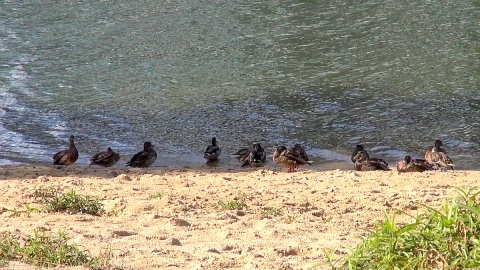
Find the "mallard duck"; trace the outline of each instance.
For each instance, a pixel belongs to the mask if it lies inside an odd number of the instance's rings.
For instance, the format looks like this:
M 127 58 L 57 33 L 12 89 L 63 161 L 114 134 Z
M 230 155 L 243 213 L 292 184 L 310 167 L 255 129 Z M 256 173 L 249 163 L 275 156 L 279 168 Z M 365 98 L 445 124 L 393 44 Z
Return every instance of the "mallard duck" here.
M 136 168 L 146 168 L 153 164 L 157 158 L 157 153 L 154 149 L 154 147 L 151 143 L 151 142 L 148 141 L 144 143 L 144 150 L 134 155 L 128 163 L 127 161 L 126 167 L 128 166 Z
M 285 167 L 289 168 L 288 172 L 294 172 L 298 166 L 307 164 L 310 165 L 314 162 L 309 160 L 308 161 L 308 157 L 303 148 L 299 145 L 295 145 L 292 149 L 287 149 L 284 145 L 278 146 L 276 150 L 273 154 L 273 161 L 279 165 Z
M 442 141 L 440 140 L 436 140 L 434 144 L 434 146 L 428 147 L 428 148 L 425 154 L 425 159 L 427 159 L 427 153 L 432 151 L 432 150 L 435 146 L 436 148 L 438 151 L 438 152 L 442 152 L 446 154 L 447 154 L 446 150 L 442 147 L 444 146 Z
M 422 172 L 428 170 L 435 170 L 436 168 L 430 163 L 426 160 L 422 159 L 412 159 L 410 155 L 406 155 L 403 160 L 397 163 L 397 169 L 398 173 L 405 172 Z
M 204 153 L 204 158 L 208 160 L 209 161 L 213 161 L 218 160 L 218 159 L 221 154 L 221 148 L 217 145 L 217 141 L 215 137 L 213 137 L 212 140 L 211 145 L 209 145 L 206 149 Z
M 362 145 L 357 145 L 355 149 L 352 153 L 351 157 L 351 161 L 354 163 L 356 162 L 355 158 L 359 152 L 363 151 L 366 155 L 367 160 L 369 157 L 368 153 L 364 148 Z
M 53 161 L 54 159 L 53 165 L 58 165 L 67 166 L 72 164 L 76 162 L 78 158 L 79 154 L 74 143 L 74 138 L 75 138 L 72 134 L 69 138 L 69 149 L 61 151 L 57 153 L 53 156 Z
M 357 171 L 372 171 L 377 170 L 390 171 L 390 167 L 389 169 L 388 164 L 383 159 L 375 158 L 368 158 L 368 155 L 366 151 L 359 151 L 355 157 L 354 158 L 355 162 L 354 165 L 354 169 Z
M 428 148 L 425 154 L 425 159 L 430 163 L 435 164 L 443 171 L 446 167 L 450 167 L 453 170 L 454 163 L 448 155 L 447 152 L 443 147 L 443 142 L 440 140 L 436 140 L 434 146 Z
M 442 171 L 449 167 L 453 170 L 454 170 L 453 166 L 455 165 L 452 160 L 446 153 L 443 149 L 440 148 L 440 149 L 436 146 L 435 146 L 430 150 L 432 151 L 427 151 L 425 154 L 425 158 L 428 162 L 432 164 L 436 164 Z
M 265 165 L 266 161 L 266 154 L 263 148 L 259 143 L 255 143 L 251 148 L 245 148 L 238 151 L 234 154 L 240 162 L 244 162 L 243 163 L 241 167 L 249 166 L 254 167 L 260 167 Z
M 104 167 L 110 167 L 116 164 L 119 160 L 120 159 L 120 155 L 112 150 L 109 146 L 107 150 L 96 154 L 91 157 L 89 166 L 92 165 L 98 165 Z

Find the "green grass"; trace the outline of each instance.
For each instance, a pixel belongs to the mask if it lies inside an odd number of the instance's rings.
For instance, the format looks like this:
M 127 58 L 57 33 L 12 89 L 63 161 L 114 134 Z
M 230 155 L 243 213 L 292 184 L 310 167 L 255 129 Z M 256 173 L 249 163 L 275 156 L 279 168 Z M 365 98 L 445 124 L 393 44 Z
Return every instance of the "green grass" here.
M 246 203 L 241 201 L 230 201 L 225 203 L 225 202 L 220 201 L 219 204 L 220 208 L 224 210 L 240 210 L 247 207 Z
M 47 212 L 67 212 L 72 214 L 79 213 L 84 213 L 99 216 L 105 213 L 102 202 L 101 204 L 97 198 L 89 196 L 78 194 L 73 190 L 67 193 L 63 194 L 58 194 L 56 190 L 52 187 L 41 189 L 36 189 L 33 195 L 37 201 L 41 202 Z
M 281 209 L 272 207 L 264 207 L 262 210 L 261 215 L 266 216 L 277 216 L 282 214 L 283 213 Z
M 151 199 L 161 199 L 163 195 L 162 193 L 158 192 L 152 194 L 148 197 Z
M 9 261 L 14 260 L 41 267 L 53 267 L 61 265 L 74 266 L 83 265 L 92 269 L 106 269 L 109 267 L 108 262 L 112 254 L 109 253 L 103 257 L 91 257 L 88 252 L 79 249 L 77 245 L 72 245 L 68 244 L 69 239 L 67 235 L 60 230 L 56 236 L 48 236 L 41 232 L 35 230 L 35 235 L 31 236 L 26 239 L 20 239 L 15 235 L 8 232 L 4 232 L 0 233 L 0 265 L 7 265 Z
M 335 259 L 332 252 L 325 252 L 327 260 L 326 264 L 330 265 L 331 269 L 469 269 L 480 269 L 480 205 L 477 198 L 480 192 L 468 191 L 458 188 L 459 196 L 447 201 L 440 209 L 434 209 L 425 205 L 426 212 L 413 217 L 415 221 L 405 225 L 399 225 L 395 222 L 394 215 L 384 211 L 385 221 L 376 225 L 356 248 L 345 258 Z

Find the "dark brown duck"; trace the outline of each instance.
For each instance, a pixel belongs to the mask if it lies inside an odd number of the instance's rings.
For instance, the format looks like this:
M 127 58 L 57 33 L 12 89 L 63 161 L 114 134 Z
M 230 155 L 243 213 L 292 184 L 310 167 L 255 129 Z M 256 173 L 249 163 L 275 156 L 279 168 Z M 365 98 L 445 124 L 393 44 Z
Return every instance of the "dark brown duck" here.
M 53 161 L 54 159 L 53 165 L 57 165 L 66 166 L 70 165 L 76 162 L 78 158 L 79 154 L 74 143 L 74 138 L 75 138 L 72 134 L 69 138 L 69 149 L 61 151 L 57 153 L 53 156 Z
M 90 165 L 98 165 L 104 167 L 110 167 L 116 164 L 119 160 L 120 159 L 120 155 L 112 150 L 109 146 L 107 150 L 96 154 L 91 157 L 90 161 Z
M 131 166 L 129 167 L 140 168 L 146 168 L 150 166 L 156 161 L 157 157 L 157 153 L 154 149 L 154 146 L 148 141 L 144 143 L 144 147 L 143 151 L 140 152 L 133 156 L 130 161 L 127 162 L 126 167 Z

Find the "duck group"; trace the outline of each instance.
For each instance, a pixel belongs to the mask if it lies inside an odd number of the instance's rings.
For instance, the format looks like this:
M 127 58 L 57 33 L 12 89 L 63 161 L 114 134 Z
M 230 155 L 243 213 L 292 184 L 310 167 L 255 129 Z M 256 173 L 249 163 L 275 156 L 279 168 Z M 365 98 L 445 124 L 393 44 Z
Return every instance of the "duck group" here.
M 436 140 L 433 146 L 427 148 L 423 159 L 419 158 L 413 158 L 408 154 L 396 164 L 397 173 L 416 172 L 421 172 L 433 170 L 439 170 L 444 171 L 448 169 L 454 170 L 455 165 L 452 160 L 448 155 L 441 140 Z M 310 160 L 303 146 L 298 143 L 289 148 L 283 145 L 277 147 L 272 156 L 272 160 L 280 166 L 288 168 L 288 172 L 293 172 L 301 166 L 306 165 L 310 165 L 314 162 Z M 371 157 L 365 149 L 363 145 L 357 145 L 352 153 L 351 158 L 354 170 L 359 171 L 390 171 L 388 164 L 385 160 L 377 157 Z M 263 167 L 267 161 L 267 153 L 260 143 L 254 143 L 251 147 L 243 148 L 233 154 L 242 165 L 240 167 Z M 126 163 L 126 167 L 139 168 L 148 168 L 157 160 L 157 153 L 154 146 L 151 142 L 147 141 L 143 145 L 143 150 L 137 153 Z M 66 167 L 76 162 L 79 156 L 79 154 L 74 142 L 75 137 L 72 134 L 69 138 L 69 148 L 58 152 L 53 157 L 53 166 L 59 166 Z M 116 164 L 120 159 L 120 155 L 109 147 L 105 151 L 99 152 L 91 157 L 89 166 L 94 165 L 105 167 L 110 167 Z M 222 151 L 215 136 L 211 140 L 211 144 L 207 146 L 204 152 L 204 158 L 209 162 L 214 162 L 218 161 Z

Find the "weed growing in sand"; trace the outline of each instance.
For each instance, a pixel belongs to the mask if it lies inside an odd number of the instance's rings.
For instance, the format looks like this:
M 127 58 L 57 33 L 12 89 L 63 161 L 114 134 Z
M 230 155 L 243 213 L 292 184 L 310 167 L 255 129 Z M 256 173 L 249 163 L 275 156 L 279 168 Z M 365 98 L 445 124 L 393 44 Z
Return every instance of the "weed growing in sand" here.
M 261 215 L 264 216 L 277 216 L 282 214 L 282 210 L 280 208 L 268 207 L 264 207 L 262 210 Z
M 72 245 L 68 244 L 69 239 L 65 232 L 59 231 L 57 236 L 48 236 L 41 232 L 35 230 L 35 235 L 24 239 L 19 239 L 19 237 L 9 232 L 4 232 L 0 233 L 0 262 L 4 265 L 8 264 L 8 261 L 16 260 L 41 267 L 53 267 L 61 265 L 76 266 L 83 265 L 93 269 L 106 269 L 111 256 L 93 257 L 88 254 L 88 252 L 81 250 L 74 244 Z
M 394 217 L 385 212 L 385 221 L 381 224 L 377 224 L 368 237 L 363 238 L 363 242 L 356 247 L 346 258 L 340 267 L 335 266 L 341 259 L 336 260 L 330 252 L 326 252 L 327 264 L 333 269 L 463 269 L 480 267 L 480 241 L 478 237 L 480 233 L 480 204 L 478 199 L 480 192 L 468 191 L 458 189 L 460 196 L 447 201 L 439 210 L 426 206 L 426 213 L 417 215 L 414 222 L 401 226 L 395 223 Z
M 161 199 L 163 195 L 162 193 L 158 192 L 152 194 L 148 197 L 151 199 Z
M 226 203 L 221 201 L 219 203 L 220 208 L 224 210 L 240 210 L 247 207 L 246 203 L 241 201 L 230 201 Z
M 31 213 L 40 212 L 40 210 L 34 207 L 33 207 L 26 203 L 24 203 L 24 208 L 25 206 L 26 210 L 19 210 L 15 208 L 13 209 L 9 209 L 5 208 L 4 211 L 9 212 L 11 212 L 12 213 L 8 216 L 11 217 L 18 217 L 22 215 L 20 214 L 23 214 L 28 217 L 32 216 L 31 215 Z
M 98 199 L 88 196 L 78 194 L 73 190 L 67 193 L 63 194 L 58 194 L 56 190 L 50 187 L 46 189 L 36 189 L 33 195 L 35 199 L 41 202 L 45 208 L 46 212 L 57 212 L 80 213 L 85 213 L 98 216 L 102 215 L 105 211 L 102 204 L 100 203 Z

